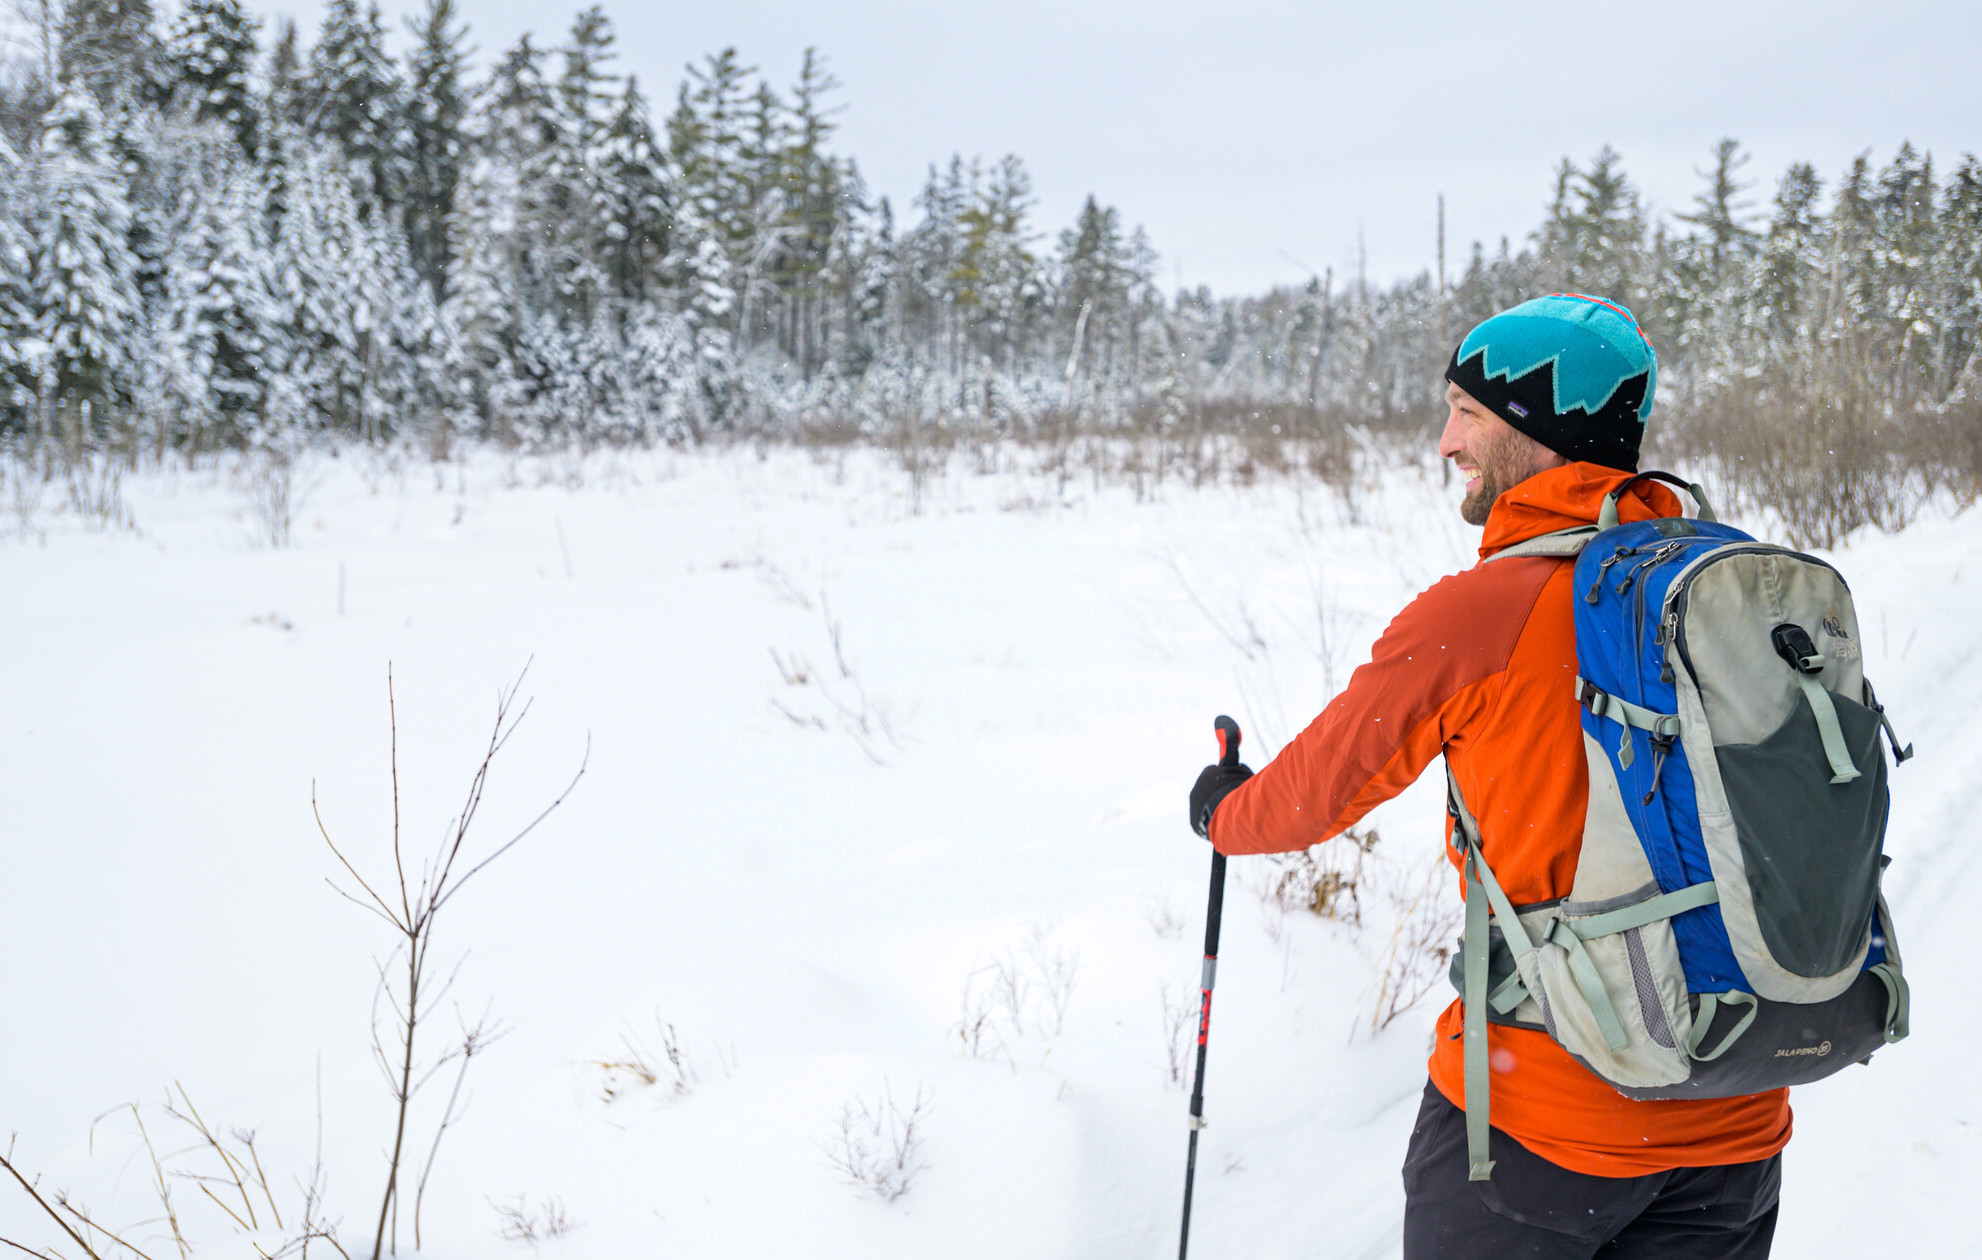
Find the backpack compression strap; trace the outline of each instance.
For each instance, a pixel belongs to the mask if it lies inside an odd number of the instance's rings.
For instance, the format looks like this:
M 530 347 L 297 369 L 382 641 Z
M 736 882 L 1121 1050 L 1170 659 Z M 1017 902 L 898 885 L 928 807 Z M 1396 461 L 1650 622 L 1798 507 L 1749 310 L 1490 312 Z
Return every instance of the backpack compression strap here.
M 1463 1024 L 1464 1054 L 1464 1101 L 1470 1181 L 1488 1180 L 1493 1166 L 1487 1141 L 1490 1118 L 1490 1066 L 1486 1032 L 1489 924 L 1489 905 L 1518 960 L 1534 948 L 1513 906 L 1481 854 L 1477 822 L 1466 805 L 1448 761 L 1449 806 L 1454 816 L 1454 827 L 1464 844 L 1465 902 Z

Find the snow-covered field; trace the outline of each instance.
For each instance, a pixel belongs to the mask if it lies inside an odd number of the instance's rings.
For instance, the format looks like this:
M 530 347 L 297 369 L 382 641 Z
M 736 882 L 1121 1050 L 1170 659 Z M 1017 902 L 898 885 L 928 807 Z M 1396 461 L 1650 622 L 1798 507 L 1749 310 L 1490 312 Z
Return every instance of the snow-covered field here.
M 157 1258 L 174 1253 L 136 1116 L 156 1143 L 180 1223 L 204 1256 L 247 1257 L 290 1232 L 320 1146 L 329 1213 L 352 1256 L 370 1254 L 393 1115 L 367 1032 L 389 929 L 325 885 L 339 870 L 310 809 L 369 880 L 391 878 L 388 664 L 396 693 L 400 799 L 408 854 L 430 854 L 468 789 L 500 689 L 528 663 L 529 717 L 497 760 L 469 848 L 486 854 L 524 825 L 591 759 L 570 800 L 443 910 L 436 956 L 465 958 L 428 1053 L 485 1012 L 512 1031 L 477 1056 L 424 1196 L 422 1256 L 520 1256 L 499 1206 L 545 1222 L 554 1199 L 571 1227 L 533 1249 L 558 1256 L 1162 1257 L 1174 1251 L 1186 1139 L 1185 1088 L 1172 1081 L 1164 1005 L 1194 1013 L 1207 850 L 1184 826 L 1184 791 L 1212 753 L 1211 717 L 1233 712 L 1255 765 L 1308 720 L 1410 593 L 1468 562 L 1473 544 L 1435 470 L 1399 470 L 1348 502 L 1310 485 L 1130 490 L 1015 471 L 937 476 L 919 496 L 882 455 L 744 451 L 524 460 L 487 452 L 444 466 L 355 452 L 305 462 L 291 548 L 258 548 L 247 483 L 226 469 L 145 473 L 123 487 L 139 533 L 90 531 L 48 497 L 31 521 L 0 519 L 0 809 L 1 1125 L 17 1134 L 10 1158 Z M 1982 1167 L 1982 1099 L 1971 1064 L 1982 1020 L 1966 922 L 1981 902 L 1982 517 L 1940 510 L 1897 537 L 1863 536 L 1834 557 L 1858 593 L 1870 673 L 1918 758 L 1896 772 L 1889 887 L 1915 993 L 1912 1040 L 1797 1096 L 1779 1256 L 1957 1255 Z M 1361 926 L 1278 909 L 1259 891 L 1280 868 L 1236 861 L 1227 907 L 1192 1249 L 1203 1258 L 1397 1254 L 1403 1156 L 1443 985 L 1380 1031 L 1372 1027 L 1395 921 L 1430 880 L 1447 908 L 1456 890 L 1439 874 L 1437 774 L 1372 818 L 1382 838 L 1361 873 Z M 831 1162 L 846 1107 L 920 1113 L 910 1187 L 891 1203 L 844 1183 Z M 251 1128 L 271 1186 L 249 1237 L 234 1187 L 169 1175 L 222 1172 L 162 1109 L 170 1089 L 217 1132 Z M 78 1254 L 10 1179 L 0 1182 L 0 1237 Z M 449 1064 L 415 1101 L 408 1162 L 418 1174 L 454 1077 Z M 662 1079 L 632 1084 L 598 1066 L 639 1051 Z M 410 1176 L 399 1250 L 412 1252 Z

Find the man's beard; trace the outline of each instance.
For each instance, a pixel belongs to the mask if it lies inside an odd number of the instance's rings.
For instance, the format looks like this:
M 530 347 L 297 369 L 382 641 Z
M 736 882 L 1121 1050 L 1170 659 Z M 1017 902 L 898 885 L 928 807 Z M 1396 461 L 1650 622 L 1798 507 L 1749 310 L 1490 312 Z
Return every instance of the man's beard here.
M 1455 456 L 1455 462 L 1471 462 L 1478 468 L 1480 481 L 1478 488 L 1467 494 L 1460 505 L 1461 516 L 1469 525 L 1482 526 L 1486 523 L 1493 505 L 1504 491 L 1525 480 L 1536 471 L 1536 443 L 1517 431 L 1481 437 L 1472 451 Z

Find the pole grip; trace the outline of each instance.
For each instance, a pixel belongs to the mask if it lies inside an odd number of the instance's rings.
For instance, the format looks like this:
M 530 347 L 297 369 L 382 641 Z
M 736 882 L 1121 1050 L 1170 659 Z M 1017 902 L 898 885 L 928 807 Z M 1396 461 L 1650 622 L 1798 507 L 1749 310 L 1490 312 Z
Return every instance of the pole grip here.
M 1228 716 L 1221 715 L 1214 720 L 1214 729 L 1218 740 L 1220 754 L 1219 765 L 1226 767 L 1236 767 L 1239 763 L 1241 739 L 1241 730 L 1235 720 Z

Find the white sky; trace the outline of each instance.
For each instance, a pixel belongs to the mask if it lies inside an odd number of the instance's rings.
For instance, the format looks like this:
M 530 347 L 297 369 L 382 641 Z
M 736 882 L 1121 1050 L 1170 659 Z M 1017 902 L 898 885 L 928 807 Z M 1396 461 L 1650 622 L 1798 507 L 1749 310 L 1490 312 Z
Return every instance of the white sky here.
M 1008 0 L 996 5 L 936 5 L 924 0 L 746 0 L 664 5 L 608 0 L 622 59 L 664 117 L 686 61 L 730 44 L 782 89 L 795 75 L 803 47 L 818 45 L 845 86 L 840 150 L 857 158 L 871 185 L 905 212 L 931 160 L 1018 152 L 1034 175 L 1037 223 L 1050 242 L 1090 192 L 1149 229 L 1169 281 L 1242 292 L 1306 278 L 1305 264 L 1352 276 L 1362 232 L 1372 280 L 1396 279 L 1434 264 L 1437 194 L 1447 196 L 1448 265 L 1457 270 L 1472 239 L 1520 238 L 1538 222 L 1557 158 L 1585 159 L 1608 141 L 1655 206 L 1685 209 L 1712 144 L 1730 134 L 1750 148 L 1759 207 L 1787 162 L 1812 160 L 1830 184 L 1854 154 L 1869 149 L 1883 163 L 1904 138 L 1932 151 L 1940 171 L 1982 144 L 1982 7 L 1969 0 L 1765 0 L 1668 0 L 1655 6 L 1545 0 L 1538 3 L 1263 0 Z M 530 29 L 540 46 L 561 44 L 577 0 L 459 0 L 484 63 Z M 250 0 L 252 6 L 315 25 L 321 6 Z

